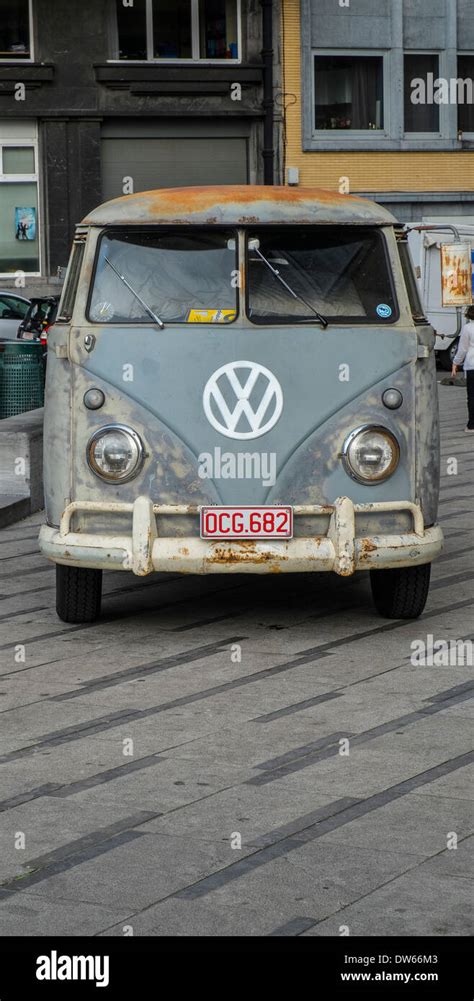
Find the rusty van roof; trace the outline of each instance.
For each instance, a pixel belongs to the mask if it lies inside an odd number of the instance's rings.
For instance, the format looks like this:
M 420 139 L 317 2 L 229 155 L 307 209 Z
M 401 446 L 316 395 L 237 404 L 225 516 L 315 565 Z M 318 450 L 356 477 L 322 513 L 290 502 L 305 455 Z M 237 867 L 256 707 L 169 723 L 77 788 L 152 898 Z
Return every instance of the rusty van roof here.
M 374 202 L 361 197 L 337 194 L 323 189 L 296 189 L 284 186 L 242 185 L 223 185 L 167 188 L 148 191 L 119 197 L 100 205 L 86 216 L 82 224 L 97 226 L 151 224 L 174 225 L 197 224 L 202 225 L 315 224 L 393 225 L 396 221 L 392 214 Z

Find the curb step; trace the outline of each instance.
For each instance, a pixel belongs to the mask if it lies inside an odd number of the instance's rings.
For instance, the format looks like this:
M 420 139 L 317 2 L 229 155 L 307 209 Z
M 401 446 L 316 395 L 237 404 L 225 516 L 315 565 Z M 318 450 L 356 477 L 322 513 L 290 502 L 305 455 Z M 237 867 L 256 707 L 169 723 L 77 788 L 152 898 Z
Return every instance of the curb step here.
M 43 409 L 39 408 L 22 414 L 0 420 L 0 527 L 5 527 L 28 516 L 41 509 L 44 503 L 42 470 L 43 462 Z M 17 467 L 19 457 L 24 459 L 23 467 L 20 471 Z
M 6 495 L 0 494 L 0 528 L 6 527 L 30 515 L 31 509 L 30 498 L 24 496 Z

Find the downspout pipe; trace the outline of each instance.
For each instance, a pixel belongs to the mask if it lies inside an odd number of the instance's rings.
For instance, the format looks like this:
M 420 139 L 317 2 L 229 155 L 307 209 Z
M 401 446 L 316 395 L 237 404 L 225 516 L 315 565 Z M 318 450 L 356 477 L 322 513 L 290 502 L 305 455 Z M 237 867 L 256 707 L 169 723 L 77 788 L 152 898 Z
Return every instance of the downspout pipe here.
M 260 0 L 262 8 L 262 38 L 263 46 L 262 50 L 263 68 L 263 106 L 264 112 L 263 149 L 262 153 L 264 164 L 263 174 L 265 185 L 274 185 L 274 114 L 273 91 L 273 0 Z

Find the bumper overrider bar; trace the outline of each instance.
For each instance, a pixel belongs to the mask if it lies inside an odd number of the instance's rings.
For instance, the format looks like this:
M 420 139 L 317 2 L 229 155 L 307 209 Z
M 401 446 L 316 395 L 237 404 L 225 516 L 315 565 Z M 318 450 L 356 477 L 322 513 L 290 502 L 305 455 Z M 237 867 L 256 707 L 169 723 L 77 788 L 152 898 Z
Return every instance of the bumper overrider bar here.
M 40 532 L 40 548 L 45 556 L 60 564 L 93 568 L 132 570 L 135 575 L 143 576 L 152 572 L 177 571 L 185 573 L 245 572 L 249 573 L 331 571 L 346 577 L 361 569 L 388 568 L 428 563 L 438 556 L 443 546 L 443 534 L 438 524 L 425 529 L 420 505 L 410 502 L 402 501 L 355 504 L 347 497 L 340 497 L 329 505 L 298 505 L 293 508 L 294 516 L 331 516 L 327 534 L 282 540 L 266 539 L 202 539 L 198 537 L 159 537 L 155 516 L 199 515 L 199 507 L 194 505 L 155 505 L 147 496 L 140 496 L 133 503 L 75 501 L 68 504 L 61 518 L 59 529 L 44 524 Z M 413 517 L 413 531 L 409 533 L 356 537 L 355 514 L 408 511 Z M 132 535 L 73 532 L 69 529 L 75 512 L 105 514 L 132 513 Z

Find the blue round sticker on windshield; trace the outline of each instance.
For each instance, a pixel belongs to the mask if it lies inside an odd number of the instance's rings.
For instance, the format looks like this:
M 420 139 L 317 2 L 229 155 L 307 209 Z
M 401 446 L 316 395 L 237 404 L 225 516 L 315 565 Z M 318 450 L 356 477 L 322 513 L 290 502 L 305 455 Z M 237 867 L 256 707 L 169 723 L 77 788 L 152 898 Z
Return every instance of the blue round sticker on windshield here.
M 392 314 L 392 308 L 387 304 L 382 303 L 376 307 L 376 311 L 379 316 L 383 318 L 389 318 Z

